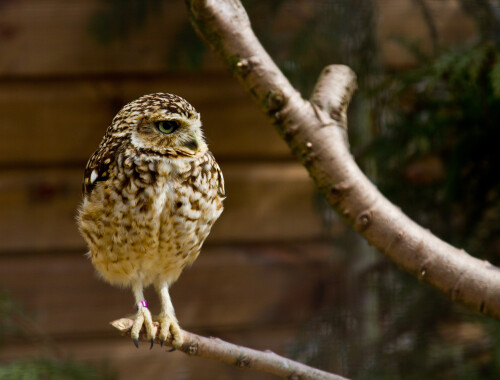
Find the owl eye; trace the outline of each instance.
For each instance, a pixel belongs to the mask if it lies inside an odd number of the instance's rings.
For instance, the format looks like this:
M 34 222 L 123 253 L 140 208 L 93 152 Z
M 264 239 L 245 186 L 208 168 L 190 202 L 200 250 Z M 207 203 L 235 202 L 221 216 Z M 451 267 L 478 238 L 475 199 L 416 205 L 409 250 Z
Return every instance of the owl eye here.
M 179 126 L 179 122 L 172 120 L 166 120 L 164 121 L 159 121 L 155 123 L 156 126 L 159 131 L 165 134 L 170 134 L 177 130 Z

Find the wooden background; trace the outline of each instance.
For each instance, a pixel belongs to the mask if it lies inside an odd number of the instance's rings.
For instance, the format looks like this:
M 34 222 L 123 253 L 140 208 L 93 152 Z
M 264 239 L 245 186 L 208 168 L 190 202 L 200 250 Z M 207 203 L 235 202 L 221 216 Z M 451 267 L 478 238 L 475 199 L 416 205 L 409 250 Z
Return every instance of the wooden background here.
M 0 285 L 25 311 L 26 317 L 31 320 L 28 337 L 12 337 L 0 350 L 0 362 L 5 363 L 22 358 L 54 355 L 92 363 L 106 362 L 118 372 L 120 379 L 154 378 L 159 379 L 266 379 L 270 376 L 237 370 L 216 362 L 189 358 L 181 353 L 167 353 L 156 346 L 151 352 L 144 344 L 138 351 L 108 325 L 110 321 L 134 311 L 131 291 L 113 288 L 97 279 L 89 262 L 84 258 L 85 246 L 73 220 L 81 198 L 80 189 L 83 169 L 87 159 L 97 146 L 110 120 L 123 104 L 144 94 L 159 91 L 173 92 L 188 99 L 201 113 L 209 145 L 220 163 L 226 179 L 227 199 L 224 210 L 195 265 L 184 273 L 172 291 L 173 301 L 182 327 L 201 334 L 211 335 L 259 349 L 270 349 L 283 355 L 296 340 L 297 332 L 320 308 L 334 304 L 339 291 L 335 284 L 340 270 L 334 263 L 335 251 L 328 241 L 343 234 L 346 228 L 338 221 L 326 224 L 315 206 L 317 199 L 313 184 L 304 169 L 292 159 L 286 146 L 239 85 L 211 53 L 205 56 L 202 69 L 192 72 L 170 70 L 165 64 L 165 53 L 187 21 L 183 1 L 171 2 L 149 18 L 145 26 L 129 38 L 102 46 L 87 30 L 92 16 L 104 6 L 102 1 L 69 2 L 62 0 L 0 1 Z M 386 67 L 397 69 L 412 65 L 412 57 L 394 41 L 395 36 L 413 36 L 425 50 L 430 48 L 430 38 L 422 16 L 411 0 L 379 0 L 380 9 L 378 35 L 382 59 Z M 474 35 L 474 25 L 461 12 L 455 1 L 429 1 L 433 12 L 440 15 L 437 25 L 444 44 L 454 44 Z M 158 309 L 154 294 L 149 294 L 153 310 Z

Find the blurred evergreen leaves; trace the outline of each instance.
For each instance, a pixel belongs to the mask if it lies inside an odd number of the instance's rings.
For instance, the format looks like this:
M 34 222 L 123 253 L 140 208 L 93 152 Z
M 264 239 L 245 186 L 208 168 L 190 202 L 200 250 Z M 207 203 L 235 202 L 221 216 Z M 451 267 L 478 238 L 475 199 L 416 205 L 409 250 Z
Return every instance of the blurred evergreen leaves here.
M 33 322 L 24 310 L 10 296 L 0 289 L 0 350 L 8 350 L 11 343 L 17 339 L 28 340 L 41 349 L 44 347 L 49 348 L 50 354 L 38 357 L 26 358 L 6 363 L 0 363 L 0 380 L 43 380 L 47 379 L 54 380 L 111 380 L 116 379 L 115 373 L 104 363 L 98 366 L 75 362 L 59 353 L 55 344 L 46 334 L 37 331 Z
M 53 359 L 33 359 L 14 362 L 0 367 L 0 379 L 11 380 L 41 380 L 45 379 L 56 380 L 111 380 L 117 378 L 112 373 L 69 360 L 61 361 Z
M 125 39 L 139 29 L 142 28 L 151 14 L 160 10 L 165 1 L 161 0 L 107 0 L 102 2 L 103 6 L 101 10 L 94 15 L 89 25 L 89 32 L 102 43 L 108 44 L 118 39 Z

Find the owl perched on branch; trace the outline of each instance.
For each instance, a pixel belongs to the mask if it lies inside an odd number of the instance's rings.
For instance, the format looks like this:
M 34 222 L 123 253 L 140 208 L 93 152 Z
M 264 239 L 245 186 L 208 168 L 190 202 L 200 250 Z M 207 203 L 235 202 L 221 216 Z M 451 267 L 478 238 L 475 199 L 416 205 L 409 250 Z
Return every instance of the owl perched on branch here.
M 184 99 L 173 94 L 157 93 L 144 96 L 124 106 L 113 119 L 97 151 L 91 157 L 84 172 L 83 198 L 78 217 L 79 228 L 90 249 L 89 256 L 98 273 L 108 282 L 114 285 L 131 287 L 134 294 L 137 308 L 131 333 L 134 344 L 138 347 L 139 332 L 144 324 L 152 348 L 156 337 L 162 344 L 171 336 L 173 347 L 182 346 L 182 337 L 169 293 L 169 288 L 178 278 L 184 268 L 194 262 L 213 224 L 222 212 L 225 192 L 223 176 L 219 167 L 204 140 L 199 113 Z M 159 336 L 155 337 L 152 317 L 142 290 L 149 285 L 154 285 L 161 299 L 161 311 L 156 319 L 159 323 Z

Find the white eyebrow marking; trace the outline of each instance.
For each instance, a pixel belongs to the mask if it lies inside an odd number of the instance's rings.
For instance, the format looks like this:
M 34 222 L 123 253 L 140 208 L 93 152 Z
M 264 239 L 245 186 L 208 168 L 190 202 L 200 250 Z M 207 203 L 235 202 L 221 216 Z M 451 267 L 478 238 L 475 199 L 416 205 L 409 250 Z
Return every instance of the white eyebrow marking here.
M 94 169 L 91 174 L 90 181 L 90 183 L 94 183 L 98 176 L 97 170 L 95 169 Z

